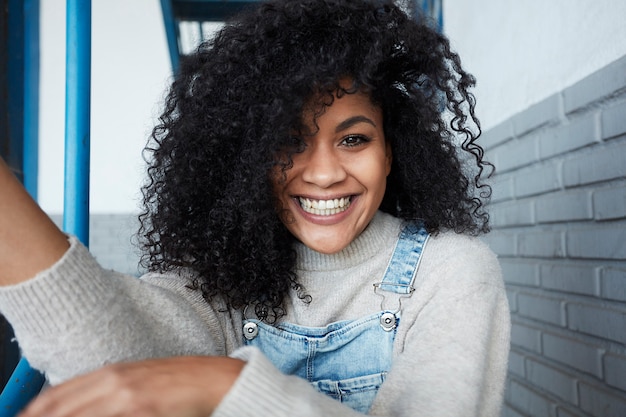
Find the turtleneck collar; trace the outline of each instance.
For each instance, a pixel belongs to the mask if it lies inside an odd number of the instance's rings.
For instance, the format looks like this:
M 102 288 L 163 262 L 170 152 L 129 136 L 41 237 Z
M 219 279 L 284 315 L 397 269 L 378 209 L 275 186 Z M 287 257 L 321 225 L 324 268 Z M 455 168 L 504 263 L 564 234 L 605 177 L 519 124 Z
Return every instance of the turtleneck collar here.
M 334 254 L 323 254 L 307 247 L 301 243 L 297 243 L 295 247 L 297 254 L 297 269 L 303 271 L 330 271 L 352 267 L 360 264 L 367 260 L 381 253 L 382 248 L 388 247 L 390 242 L 395 243 L 401 230 L 402 220 L 396 218 L 388 214 L 378 211 L 375 215 L 370 223 L 362 233 L 343 250 Z

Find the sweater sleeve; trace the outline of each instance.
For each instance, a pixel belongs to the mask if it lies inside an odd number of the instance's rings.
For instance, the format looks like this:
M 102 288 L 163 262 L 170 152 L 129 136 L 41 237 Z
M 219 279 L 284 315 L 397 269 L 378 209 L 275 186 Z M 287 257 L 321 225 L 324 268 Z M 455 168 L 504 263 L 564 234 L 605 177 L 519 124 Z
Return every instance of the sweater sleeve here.
M 282 374 L 256 347 L 245 346 L 235 351 L 232 356 L 247 362 L 238 379 L 214 412 L 211 417 L 256 417 L 261 416 L 284 417 L 355 417 L 363 415 L 314 389 L 308 381 L 296 376 Z
M 497 417 L 500 411 L 507 365 L 510 326 L 508 305 L 497 260 L 489 249 L 477 240 L 457 236 L 446 242 L 433 243 L 428 249 L 430 259 L 422 264 L 416 291 L 410 299 L 404 299 L 400 326 L 405 329 L 398 332 L 393 366 L 378 393 L 369 415 L 393 417 Z M 264 415 L 279 417 L 344 417 L 362 415 L 319 393 L 306 380 L 281 374 L 256 348 L 244 347 L 235 352 L 234 356 L 249 362 L 212 417 L 250 417 Z
M 83 246 L 75 238 L 70 237 L 71 247 L 57 263 L 28 281 L 12 286 L 0 288 L 0 310 L 11 324 L 24 355 L 35 368 L 44 371 L 49 381 L 55 384 L 111 363 L 169 356 L 226 354 L 226 349 L 220 321 L 211 306 L 196 292 L 186 289 L 183 277 L 149 275 L 142 279 L 103 269 Z

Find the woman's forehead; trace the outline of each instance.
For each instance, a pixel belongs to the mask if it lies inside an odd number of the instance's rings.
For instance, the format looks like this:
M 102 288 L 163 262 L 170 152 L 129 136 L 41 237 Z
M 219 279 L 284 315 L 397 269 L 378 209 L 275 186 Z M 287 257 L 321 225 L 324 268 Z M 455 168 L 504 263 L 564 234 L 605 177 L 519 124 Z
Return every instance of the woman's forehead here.
M 359 90 L 351 93 L 341 93 L 327 94 L 323 97 L 319 97 L 315 100 L 311 100 L 304 108 L 300 118 L 301 128 L 299 130 L 301 134 L 310 134 L 314 133 L 318 130 L 320 122 L 330 123 L 338 126 L 346 120 L 359 117 L 371 120 L 377 125 L 382 123 L 382 111 L 380 107 L 372 101 L 370 95 L 364 91 Z

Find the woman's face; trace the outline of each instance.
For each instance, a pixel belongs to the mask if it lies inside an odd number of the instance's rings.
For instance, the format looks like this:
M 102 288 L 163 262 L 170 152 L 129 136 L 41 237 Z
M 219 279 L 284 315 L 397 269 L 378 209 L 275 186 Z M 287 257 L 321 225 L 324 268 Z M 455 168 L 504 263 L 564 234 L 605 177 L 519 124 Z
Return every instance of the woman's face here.
M 363 92 L 336 97 L 332 105 L 326 108 L 324 113 L 314 121 L 313 111 L 305 112 L 304 120 L 310 132 L 315 133 L 302 138 L 306 145 L 303 152 L 293 155 L 293 166 L 283 174 L 279 172 L 274 175 L 274 191 L 282 207 L 281 219 L 290 232 L 305 245 L 318 252 L 329 254 L 341 251 L 365 229 L 379 208 L 385 192 L 386 178 L 391 168 L 391 149 L 384 136 L 382 110 L 371 103 L 368 95 Z

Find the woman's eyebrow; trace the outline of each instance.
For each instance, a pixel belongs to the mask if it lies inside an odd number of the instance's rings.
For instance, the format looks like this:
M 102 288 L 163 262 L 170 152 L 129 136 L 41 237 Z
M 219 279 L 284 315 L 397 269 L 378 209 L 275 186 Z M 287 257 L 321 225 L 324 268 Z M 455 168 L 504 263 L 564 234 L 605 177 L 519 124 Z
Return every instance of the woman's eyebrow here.
M 366 116 L 358 115 L 359 116 L 354 116 L 347 119 L 343 121 L 336 126 L 335 132 L 337 133 L 347 129 L 359 123 L 366 123 L 370 124 L 375 127 L 377 127 L 375 123 L 370 119 Z

